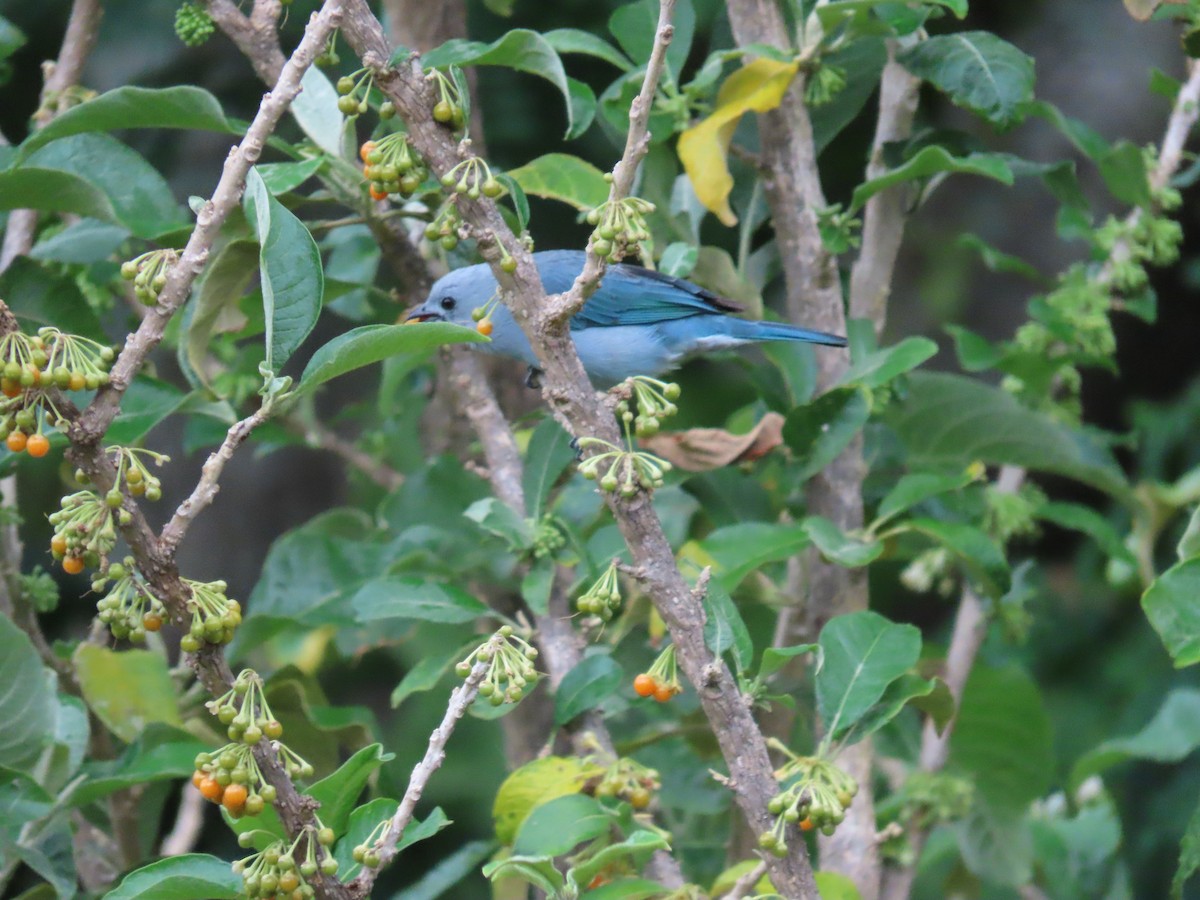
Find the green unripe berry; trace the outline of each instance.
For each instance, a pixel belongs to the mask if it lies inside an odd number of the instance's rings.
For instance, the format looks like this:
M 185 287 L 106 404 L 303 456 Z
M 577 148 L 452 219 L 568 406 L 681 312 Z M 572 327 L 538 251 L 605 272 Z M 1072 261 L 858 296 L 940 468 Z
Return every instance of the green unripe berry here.
M 493 178 L 489 178 L 482 184 L 482 193 L 488 197 L 494 199 L 500 196 L 503 192 L 503 187 L 497 179 Z
M 505 257 L 500 262 L 500 267 L 502 271 L 510 274 L 516 271 L 517 265 L 515 258 L 509 257 Z
M 113 488 L 108 491 L 105 496 L 105 502 L 107 506 L 114 509 L 120 507 L 123 501 L 123 496 L 118 488 Z
M 452 122 L 453 118 L 453 109 L 450 103 L 444 100 L 440 100 L 435 105 L 433 109 L 433 117 L 438 123 L 445 124 Z
M 602 257 L 606 257 L 612 252 L 613 246 L 611 242 L 602 238 L 593 242 L 592 247 L 593 251 L 598 255 Z
M 339 111 L 344 115 L 349 116 L 353 116 L 357 114 L 359 105 L 357 101 L 353 98 L 348 96 L 344 96 L 339 98 L 337 105 Z
M 339 868 L 339 864 L 337 860 L 331 856 L 327 856 L 320 865 L 320 869 L 323 874 L 329 877 L 334 877 L 337 873 Z
M 350 94 L 354 90 L 355 83 L 352 77 L 347 75 L 340 77 L 336 83 L 336 89 L 339 95 L 345 96 Z
M 243 743 L 250 745 L 256 744 L 261 740 L 263 733 L 261 729 L 256 725 L 253 724 L 246 728 L 242 738 Z
M 277 790 L 273 785 L 265 784 L 260 789 L 259 793 L 265 803 L 274 803 L 277 795 Z
M 389 100 L 382 103 L 379 110 L 379 115 L 382 120 L 387 120 L 393 118 L 395 115 L 395 105 Z

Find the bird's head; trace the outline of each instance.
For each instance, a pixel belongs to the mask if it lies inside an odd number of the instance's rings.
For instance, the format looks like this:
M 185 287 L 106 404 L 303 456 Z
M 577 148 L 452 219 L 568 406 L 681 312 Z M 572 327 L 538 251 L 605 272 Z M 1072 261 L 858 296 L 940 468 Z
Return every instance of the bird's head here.
M 440 279 L 432 286 L 428 298 L 408 314 L 407 322 L 421 322 L 438 321 L 473 327 L 472 310 L 481 306 L 496 292 L 496 281 L 486 265 L 475 265 L 453 271 Z

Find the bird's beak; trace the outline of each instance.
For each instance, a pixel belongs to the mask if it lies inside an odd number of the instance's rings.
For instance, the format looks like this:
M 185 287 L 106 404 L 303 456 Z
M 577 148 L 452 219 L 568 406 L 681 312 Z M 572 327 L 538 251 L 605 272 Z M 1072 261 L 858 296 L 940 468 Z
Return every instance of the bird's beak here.
M 409 313 L 405 320 L 405 324 L 421 323 L 431 321 L 442 321 L 443 317 L 439 313 L 427 311 L 419 307 Z

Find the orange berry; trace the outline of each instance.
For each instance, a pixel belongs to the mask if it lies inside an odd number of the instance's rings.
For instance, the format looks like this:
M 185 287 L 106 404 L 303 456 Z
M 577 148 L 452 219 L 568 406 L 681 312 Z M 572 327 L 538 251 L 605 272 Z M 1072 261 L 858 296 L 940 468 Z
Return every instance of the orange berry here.
M 67 542 L 65 537 L 56 534 L 51 540 L 50 545 L 51 552 L 57 557 L 65 556 L 67 549 Z
M 661 704 L 669 701 L 676 695 L 676 690 L 672 685 L 664 683 L 659 683 L 656 687 L 654 693 L 654 699 Z
M 197 770 L 193 772 L 192 778 L 192 782 L 195 787 L 199 789 L 202 781 L 209 776 L 201 770 Z
M 12 399 L 20 395 L 22 391 L 21 385 L 16 381 L 6 378 L 0 379 L 0 389 L 5 397 Z
M 18 453 L 23 452 L 26 448 L 28 440 L 27 436 L 19 430 L 15 430 L 9 434 L 6 440 L 6 444 L 9 450 L 14 453 Z
M 368 155 L 373 151 L 376 145 L 374 141 L 365 141 L 360 148 L 360 159 L 366 164 Z
M 801 830 L 805 832 L 810 831 L 815 827 L 815 823 L 811 819 L 807 817 L 799 822 L 799 826 Z
M 30 456 L 37 458 L 43 457 L 49 452 L 50 446 L 50 441 L 46 436 L 40 433 L 37 433 L 28 437 L 26 444 L 26 449 Z
M 221 801 L 222 805 L 233 815 L 239 815 L 243 812 L 248 795 L 248 791 L 245 785 L 236 783 L 232 783 L 225 788 Z
M 146 631 L 153 632 L 161 630 L 163 623 L 163 618 L 159 615 L 155 613 L 148 613 L 143 616 L 142 624 Z
M 378 190 L 374 184 L 372 184 L 369 189 L 369 194 L 373 200 L 380 201 L 387 199 L 388 193 L 385 191 Z
M 62 561 L 62 569 L 69 574 L 78 574 L 82 572 L 85 566 L 82 557 L 78 556 L 66 556 Z
M 78 391 L 83 390 L 86 385 L 86 381 L 85 376 L 79 373 L 72 373 L 69 378 L 68 389 L 74 391 Z
M 656 680 L 650 675 L 646 673 L 641 673 L 634 678 L 633 687 L 636 693 L 642 697 L 649 697 L 655 693 L 657 686 Z
M 476 326 L 477 331 L 484 336 L 490 336 L 493 330 L 493 324 L 489 317 L 479 321 Z
M 41 382 L 41 378 L 42 374 L 40 369 L 35 366 L 31 366 L 31 371 L 33 375 L 33 382 L 34 386 L 40 386 Z
M 213 802 L 217 803 L 221 802 L 225 789 L 214 779 L 210 776 L 205 776 L 197 786 L 201 794 L 207 799 Z

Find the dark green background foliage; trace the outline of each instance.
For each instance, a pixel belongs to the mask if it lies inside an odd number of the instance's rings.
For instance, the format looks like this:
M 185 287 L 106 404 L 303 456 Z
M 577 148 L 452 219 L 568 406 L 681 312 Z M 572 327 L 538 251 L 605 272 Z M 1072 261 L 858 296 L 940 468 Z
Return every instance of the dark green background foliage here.
M 966 19 L 931 19 L 934 34 L 994 31 L 1036 58 L 1037 96 L 1096 130 L 1068 140 L 1049 106 L 1033 116 L 1021 104 L 971 115 L 962 96 L 925 87 L 917 138 L 889 161 L 912 178 L 957 171 L 916 210 L 901 257 L 880 351 L 863 322 L 850 325 L 856 367 L 844 384 L 815 402 L 812 353 L 780 348 L 689 363 L 673 428 L 708 426 L 745 431 L 769 409 L 784 414 L 787 447 L 752 465 L 672 478 L 654 501 L 688 573 L 714 562 L 714 647 L 753 675 L 771 635 L 787 557 L 812 544 L 844 566 L 869 565 L 872 610 L 911 628 L 892 632 L 901 673 L 944 655 L 960 583 L 974 584 L 994 617 L 951 746 L 950 771 L 971 779 L 981 802 L 965 820 L 934 830 L 913 896 L 940 898 L 952 883 L 1007 899 L 1026 875 L 1054 898 L 1166 896 L 1200 792 L 1200 726 L 1194 621 L 1154 629 L 1146 613 L 1195 615 L 1194 473 L 1200 471 L 1196 209 L 1191 159 L 1176 180 L 1184 238 L 1178 262 L 1150 271 L 1148 289 L 1126 290 L 1130 312 L 1114 314 L 1115 351 L 1080 345 L 1061 361 L 1011 340 L 1033 295 L 1053 296 L 1102 253 L 1092 228 L 1134 206 L 1152 207 L 1139 146 L 1157 140 L 1170 108 L 1169 79 L 1183 76 L 1175 23 L 1135 23 L 1115 0 L 1061 0 L 1024 4 L 976 1 Z M 360 763 L 374 798 L 398 798 L 455 681 L 449 670 L 477 629 L 480 596 L 519 595 L 520 540 L 482 515 L 489 485 L 464 463 L 479 447 L 437 415 L 433 364 L 401 341 L 383 365 L 354 372 L 304 396 L 297 409 L 406 477 L 388 492 L 276 422 L 261 428 L 181 550 L 180 567 L 192 579 L 224 579 L 248 611 L 229 655 L 271 676 L 268 694 L 292 741 L 323 777 L 376 740 L 392 755 Z M 47 225 L 33 254 L 0 276 L 0 296 L 28 321 L 120 337 L 133 321 L 111 292 L 120 262 L 147 249 L 145 238 L 180 245 L 190 196 L 210 194 L 235 128 L 254 113 L 264 88 L 222 35 L 189 50 L 173 36 L 174 4 L 112 0 L 83 83 L 92 88 L 200 86 L 220 101 L 204 130 L 108 129 L 46 145 L 41 163 L 58 173 L 85 159 L 78 175 L 22 189 L 63 191 L 63 209 L 95 215 L 76 226 Z M 249 294 L 225 313 L 242 315 L 240 330 L 189 346 L 185 325 L 173 326 L 150 374 L 131 391 L 113 437 L 171 454 L 155 526 L 189 491 L 205 455 L 258 388 L 264 325 L 252 223 L 239 219 L 218 290 Z M 665 708 L 636 701 L 627 683 L 656 656 L 645 639 L 649 604 L 640 597 L 587 659 L 577 697 L 557 697 L 561 719 L 598 704 L 639 761 L 660 771 L 662 820 L 690 877 L 706 885 L 721 872 L 730 828 L 727 794 L 707 776 L 717 757 L 691 690 Z M 498 725 L 483 706 L 463 722 L 419 809 L 423 818 L 439 806 L 454 824 L 413 849 L 382 877 L 376 896 L 391 896 L 450 858 L 473 873 L 449 895 L 488 897 L 480 867 L 494 840 L 490 803 L 507 771 Z M 568 142 L 562 96 L 549 82 L 499 65 L 475 69 L 488 160 L 500 172 L 549 152 L 570 152 L 607 171 L 624 139 L 602 106 L 592 127 Z M 670 203 L 680 164 L 671 138 L 651 147 L 639 194 L 660 204 L 651 224 L 659 253 L 672 242 L 707 247 L 694 277 L 782 315 L 782 288 L 769 222 L 731 230 L 707 215 L 698 226 Z M 309 264 L 324 273 L 326 308 L 282 371 L 299 379 L 317 347 L 354 327 L 395 323 L 410 287 L 396 282 L 364 227 L 318 228 Z M 573 539 L 564 553 L 582 593 L 624 545 L 587 481 L 561 473 L 570 456 L 527 390 L 500 391 L 528 450 L 529 484 Z M 121 763 L 89 759 L 77 805 L 85 808 L 141 771 L 153 772 L 139 809 L 148 854 L 177 806 L 174 784 L 212 734 L 185 724 L 170 693 L 146 701 L 154 724 L 119 748 Z M 38 102 L 41 60 L 55 56 L 69 3 L 0 0 L 0 13 L 28 38 L 0 69 L 0 132 L 17 145 Z M 860 429 L 865 429 L 867 523 L 887 512 L 897 517 L 852 537 L 806 517 L 801 485 Z M 512 28 L 578 28 L 606 38 L 615 2 L 518 0 L 507 19 L 479 2 L 469 4 L 469 36 L 490 43 Z M 57 443 L 50 460 L 0 460 L 18 475 L 26 570 L 49 566 L 47 522 L 71 473 Z M 871 141 L 873 101 L 856 117 L 830 124 L 821 166 L 828 201 L 852 208 Z M 590 228 L 568 204 L 530 197 L 530 232 L 538 249 L 585 246 Z M 695 0 L 692 48 L 677 60 L 686 83 L 732 35 L 721 3 Z M 87 581 L 54 571 L 63 599 L 42 624 L 52 640 L 78 641 L 93 612 Z M 1037 487 L 1015 513 L 962 473 L 973 463 L 1025 466 Z M 309 181 L 271 206 L 278 228 L 347 214 Z M 877 752 L 911 761 L 921 738 L 918 711 L 910 706 L 876 732 Z M 35 885 L 34 871 L 66 880 L 62 823 L 49 830 L 12 886 Z M 618 70 L 592 56 L 566 55 L 566 71 L 602 97 Z M 213 814 L 196 850 L 228 859 L 241 855 L 229 828 Z M 0 654 L 0 671 L 35 696 L 39 660 Z M 734 159 L 733 209 L 750 219 L 752 170 Z M 1044 328 L 1084 331 L 1048 302 L 1030 307 Z M 134 197 L 105 189 L 97 158 L 140 187 Z M 297 41 L 312 2 L 296 0 L 283 33 L 286 47 Z M 806 713 L 834 688 L 789 683 Z M 83 706 L 60 699 L 62 729 L 78 738 Z M 1083 374 L 1080 392 L 1058 403 L 1049 386 L 1068 382 L 1077 364 Z M 168 677 L 157 669 L 130 675 L 151 695 Z M 50 802 L 25 783 L 0 801 Z M 1100 773 L 1107 793 L 1079 799 L 1078 787 Z M 910 67 L 938 82 L 942 66 L 912 58 Z M 753 152 L 758 133 L 747 119 L 736 139 Z M 201 378 L 196 363 L 209 349 L 221 365 Z M 7 620 L 0 619 L 0 647 L 19 644 Z M 18 770 L 30 761 L 14 751 L 0 763 Z M 279 134 L 297 142 L 302 133 L 287 119 Z M 0 812 L 0 849 L 14 839 Z M 798 733 L 792 749 L 809 750 L 812 736 Z M 520 370 L 502 366 L 500 379 L 515 384 Z M 1140 603 L 1147 583 L 1177 565 Z M 344 48 L 339 74 L 358 67 Z M 468 262 L 465 246 L 444 261 Z

